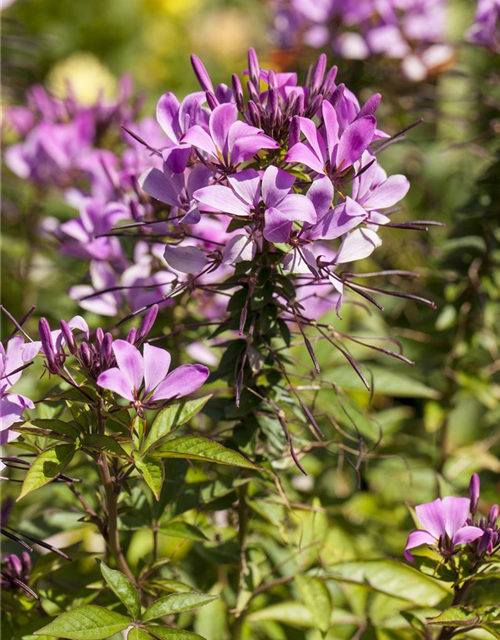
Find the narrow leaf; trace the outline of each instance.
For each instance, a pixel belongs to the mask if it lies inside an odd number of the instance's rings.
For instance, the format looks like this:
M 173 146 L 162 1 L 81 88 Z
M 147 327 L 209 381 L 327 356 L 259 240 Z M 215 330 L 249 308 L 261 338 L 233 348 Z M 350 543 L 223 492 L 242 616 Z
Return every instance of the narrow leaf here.
M 172 405 L 159 412 L 146 438 L 144 445 L 144 450 L 146 451 L 159 445 L 161 441 L 172 429 L 185 423 L 201 411 L 204 406 L 211 397 L 211 395 L 178 404 Z
M 142 629 L 135 627 L 134 628 L 130 630 L 127 636 L 127 640 L 151 640 L 151 636 L 145 631 Z
M 52 622 L 35 633 L 34 635 L 49 636 L 53 636 L 70 640 L 101 640 L 110 636 L 131 626 L 133 621 L 129 618 L 113 611 L 94 605 L 85 605 L 66 613 L 63 613 Z
M 19 500 L 32 492 L 48 483 L 60 474 L 70 462 L 75 452 L 75 446 L 68 444 L 63 445 L 58 445 L 41 453 L 32 463 L 24 480 L 20 495 L 17 500 Z
M 135 620 L 140 619 L 141 609 L 139 595 L 136 589 L 127 577 L 120 571 L 111 569 L 102 561 L 100 565 L 101 572 L 106 582 L 113 592 L 126 607 L 131 615 Z
M 211 462 L 218 464 L 241 467 L 250 469 L 261 470 L 258 466 L 248 460 L 239 453 L 216 442 L 200 436 L 181 436 L 181 437 L 168 441 L 155 451 L 155 455 L 167 458 L 181 458 Z
M 80 431 L 75 425 L 58 419 L 34 419 L 29 422 L 25 424 L 32 424 L 37 427 L 51 430 L 74 439 L 78 438 Z
M 93 434 L 85 437 L 82 441 L 82 446 L 111 453 L 118 457 L 129 457 L 127 453 L 115 439 L 106 435 Z
M 143 615 L 143 621 L 147 621 L 168 615 L 194 609 L 209 603 L 218 598 L 218 596 L 196 593 L 178 593 L 169 595 L 162 598 L 153 603 L 146 611 Z

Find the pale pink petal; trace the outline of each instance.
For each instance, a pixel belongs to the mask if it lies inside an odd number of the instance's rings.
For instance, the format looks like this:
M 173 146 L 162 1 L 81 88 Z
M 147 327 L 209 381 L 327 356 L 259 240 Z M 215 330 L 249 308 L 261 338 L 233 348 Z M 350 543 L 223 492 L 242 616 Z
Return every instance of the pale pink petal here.
M 182 273 L 189 273 L 198 274 L 209 263 L 209 259 L 200 248 L 192 246 L 180 247 L 182 246 L 172 246 L 166 245 L 164 253 L 164 259 L 171 268 Z
M 310 199 L 303 195 L 297 194 L 290 194 L 283 199 L 276 208 L 290 220 L 308 222 L 306 223 L 314 224 L 317 219 L 316 211 Z
M 346 263 L 362 259 L 368 257 L 377 247 L 381 245 L 381 241 L 377 234 L 373 231 L 368 229 L 356 229 L 348 235 L 342 243 L 335 259 L 336 263 Z
M 328 157 L 332 165 L 334 162 L 334 153 L 336 146 L 339 142 L 339 126 L 336 112 L 331 103 L 326 100 L 324 100 L 322 104 L 322 112 L 328 150 Z
M 217 149 L 210 135 L 199 125 L 193 125 L 185 134 L 182 139 L 182 141 L 196 147 L 221 161 L 217 153 Z
M 303 164 L 318 173 L 322 174 L 326 174 L 326 169 L 324 161 L 319 158 L 310 148 L 303 143 L 299 142 L 292 147 L 287 153 L 285 157 L 285 162 L 298 163 Z
M 221 155 L 226 159 L 229 151 L 228 142 L 229 130 L 232 124 L 237 120 L 238 112 L 237 107 L 235 103 L 230 102 L 216 107 L 211 114 L 209 125 L 212 139 Z
M 180 104 L 176 96 L 171 91 L 162 95 L 157 103 L 156 114 L 156 118 L 160 126 L 172 142 L 178 142 L 180 130 L 179 125 L 178 116 Z
M 284 197 L 288 195 L 291 191 L 295 180 L 294 176 L 272 165 L 265 170 L 262 179 L 262 194 L 264 203 L 268 208 L 273 207 L 277 207 Z
M 268 208 L 265 213 L 265 223 L 263 235 L 268 240 L 272 242 L 283 243 L 288 241 L 293 225 L 293 223 L 288 216 L 284 215 L 280 210 L 273 208 Z
M 228 180 L 232 188 L 238 195 L 240 197 L 253 208 L 256 208 L 260 199 L 260 177 L 257 171 L 253 169 L 247 169 L 235 174 L 228 176 Z
M 225 264 L 236 264 L 243 261 L 252 261 L 256 252 L 256 246 L 254 241 L 244 234 L 237 234 L 230 239 L 224 248 L 222 255 L 222 262 Z
M 363 199 L 363 205 L 367 208 L 372 208 L 381 209 L 391 207 L 404 198 L 410 188 L 410 184 L 407 178 L 402 175 L 392 175 L 384 182 L 373 190 L 367 197 Z
M 308 189 L 307 196 L 312 202 L 317 214 L 318 218 L 326 213 L 332 206 L 334 191 L 332 183 L 329 177 L 325 176 L 321 176 L 316 178 Z

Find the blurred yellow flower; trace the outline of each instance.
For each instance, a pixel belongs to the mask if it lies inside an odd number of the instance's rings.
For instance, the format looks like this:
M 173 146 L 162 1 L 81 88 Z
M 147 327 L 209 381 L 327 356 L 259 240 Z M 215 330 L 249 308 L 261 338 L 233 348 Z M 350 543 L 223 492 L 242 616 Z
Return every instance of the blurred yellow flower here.
M 204 0 L 143 0 L 147 8 L 151 10 L 160 12 L 173 17 L 184 17 L 188 14 L 192 16 L 192 12 L 199 9 L 200 5 L 205 4 Z
M 93 54 L 85 52 L 76 52 L 64 60 L 56 64 L 49 73 L 47 83 L 50 91 L 60 98 L 67 96 L 68 92 L 68 81 L 78 100 L 85 105 L 94 105 L 100 95 L 105 98 L 111 98 L 116 95 L 117 87 L 117 80 L 107 68 Z
M 230 10 L 222 10 L 209 14 L 206 19 L 198 28 L 197 39 L 200 49 L 208 50 L 223 60 L 239 57 L 245 53 L 251 44 L 253 34 L 252 29 L 253 25 L 244 14 L 236 10 L 228 9 Z

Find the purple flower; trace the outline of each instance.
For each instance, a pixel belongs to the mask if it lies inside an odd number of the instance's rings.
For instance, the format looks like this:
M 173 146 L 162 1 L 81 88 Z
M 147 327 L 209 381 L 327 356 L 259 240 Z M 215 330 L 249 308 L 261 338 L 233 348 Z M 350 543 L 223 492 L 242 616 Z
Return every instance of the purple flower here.
M 187 143 L 198 148 L 209 156 L 211 161 L 217 165 L 221 165 L 227 169 L 252 158 L 257 152 L 263 149 L 276 149 L 280 147 L 276 141 L 263 133 L 263 131 L 238 120 L 238 111 L 235 103 L 228 103 L 217 106 L 210 115 L 208 132 L 199 125 L 192 126 L 182 138 L 182 142 Z
M 313 224 L 316 220 L 316 212 L 310 199 L 302 195 L 293 193 L 292 189 L 295 181 L 295 177 L 274 166 L 269 166 L 263 174 L 261 179 L 258 172 L 252 169 L 248 169 L 227 177 L 230 187 L 219 185 L 210 186 L 194 192 L 194 198 L 203 204 L 222 212 L 238 216 L 252 216 L 254 220 L 263 214 L 264 218 L 263 236 L 271 242 L 287 242 L 295 221 Z
M 338 117 L 334 107 L 325 100 L 322 105 L 323 127 L 319 130 L 313 121 L 306 118 L 299 118 L 301 132 L 305 135 L 307 142 L 299 142 L 292 146 L 284 159 L 288 162 L 301 163 L 318 173 L 331 176 L 336 180 L 356 163 L 374 139 L 376 127 L 376 118 L 372 115 L 362 116 L 351 123 L 340 133 Z
M 474 23 L 467 32 L 466 36 L 469 41 L 489 48 L 496 52 L 500 52 L 500 0 L 479 0 L 475 16 Z
M 98 237 L 106 233 L 120 220 L 130 218 L 130 209 L 122 203 L 112 202 L 107 203 L 95 198 L 84 198 L 80 208 L 80 217 L 61 224 L 58 231 L 62 234 L 62 251 L 85 260 L 97 259 L 101 260 L 121 258 L 122 252 L 121 246 L 117 238 L 109 237 Z
M 171 146 L 163 150 L 163 158 L 169 170 L 175 173 L 182 173 L 186 168 L 192 149 L 191 145 L 182 140 L 183 135 L 192 127 L 196 125 L 207 126 L 209 118 L 208 111 L 202 109 L 202 105 L 206 100 L 205 92 L 197 92 L 189 95 L 180 103 L 173 93 L 169 92 L 161 96 L 156 109 L 156 117 L 159 124 L 169 139 Z
M 31 343 L 25 344 L 22 335 L 16 335 L 8 342 L 6 350 L 1 343 L 0 346 L 0 444 L 4 444 L 17 436 L 7 430 L 14 424 L 23 420 L 22 415 L 27 408 L 34 409 L 34 404 L 30 399 L 22 395 L 8 392 L 19 380 L 26 363 L 34 357 L 39 349 L 37 343 Z
M 202 365 L 196 364 L 182 365 L 168 373 L 171 360 L 169 353 L 146 343 L 143 348 L 143 357 L 136 347 L 123 340 L 116 340 L 113 344 L 113 350 L 118 366 L 107 370 L 98 377 L 97 381 L 98 385 L 113 392 L 130 401 L 137 410 L 150 407 L 153 403 L 161 400 L 165 401 L 186 396 L 202 386 L 209 374 L 208 368 Z
M 467 544 L 476 540 L 484 534 L 483 530 L 476 526 L 467 525 L 470 508 L 470 500 L 466 498 L 457 498 L 448 496 L 442 499 L 437 499 L 432 502 L 417 506 L 415 510 L 419 521 L 423 529 L 414 531 L 409 534 L 404 555 L 409 562 L 413 562 L 413 557 L 408 550 L 423 545 L 431 545 L 438 548 L 440 554 L 446 557 L 451 555 L 456 545 Z

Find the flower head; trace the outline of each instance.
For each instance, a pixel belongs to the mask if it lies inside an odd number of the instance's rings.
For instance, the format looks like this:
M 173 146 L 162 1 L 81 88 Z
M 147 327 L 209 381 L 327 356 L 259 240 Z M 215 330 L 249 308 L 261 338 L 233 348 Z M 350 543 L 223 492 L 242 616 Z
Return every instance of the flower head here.
M 203 365 L 195 364 L 182 365 L 169 373 L 171 358 L 167 351 L 145 344 L 142 356 L 136 347 L 123 340 L 116 340 L 113 344 L 113 350 L 117 366 L 102 373 L 97 380 L 98 385 L 115 393 L 131 402 L 137 411 L 150 407 L 154 403 L 161 400 L 165 401 L 186 396 L 201 387 L 209 375 L 209 369 Z

